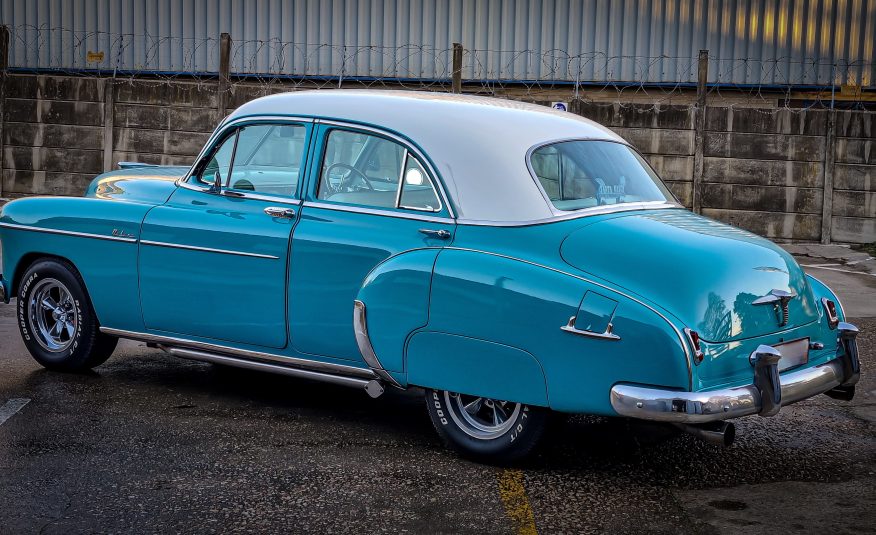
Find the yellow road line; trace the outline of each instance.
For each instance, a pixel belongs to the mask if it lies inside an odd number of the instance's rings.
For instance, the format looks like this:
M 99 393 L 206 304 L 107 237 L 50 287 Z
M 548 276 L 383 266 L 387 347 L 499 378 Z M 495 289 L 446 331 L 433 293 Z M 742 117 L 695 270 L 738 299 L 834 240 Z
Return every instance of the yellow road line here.
M 504 469 L 498 476 L 499 494 L 507 515 L 511 519 L 516 533 L 520 535 L 537 535 L 533 512 L 524 487 L 524 476 L 522 470 L 512 469 Z

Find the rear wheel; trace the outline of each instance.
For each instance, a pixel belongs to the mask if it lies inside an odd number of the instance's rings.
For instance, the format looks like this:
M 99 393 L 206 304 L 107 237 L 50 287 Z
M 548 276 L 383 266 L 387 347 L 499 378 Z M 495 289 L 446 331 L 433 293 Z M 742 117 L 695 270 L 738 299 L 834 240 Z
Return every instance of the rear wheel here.
M 98 322 L 85 289 L 85 285 L 80 275 L 71 264 L 63 260 L 43 259 L 32 264 L 22 276 L 18 297 L 18 324 L 24 343 L 33 357 L 46 368 L 62 371 L 83 371 L 97 366 L 109 359 L 116 346 L 118 339 L 100 333 Z
M 548 409 L 517 403 L 444 391 L 427 389 L 425 394 L 429 414 L 437 431 L 447 445 L 465 456 L 481 461 L 500 463 L 512 462 L 524 458 L 533 451 L 544 434 L 551 413 Z

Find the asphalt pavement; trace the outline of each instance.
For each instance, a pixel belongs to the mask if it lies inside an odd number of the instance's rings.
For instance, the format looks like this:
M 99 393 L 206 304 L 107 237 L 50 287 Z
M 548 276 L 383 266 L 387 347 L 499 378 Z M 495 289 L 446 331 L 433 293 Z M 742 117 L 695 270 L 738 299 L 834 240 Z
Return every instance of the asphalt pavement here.
M 849 314 L 863 331 L 860 340 L 863 374 L 856 399 L 851 404 L 821 396 L 785 408 L 774 418 L 750 417 L 737 421 L 738 439 L 726 450 L 661 427 L 614 419 L 575 417 L 552 434 L 542 451 L 525 465 L 510 469 L 470 463 L 443 449 L 430 424 L 420 392 L 391 392 L 376 400 L 350 389 L 174 359 L 138 343 L 124 342 L 113 358 L 90 375 L 70 375 L 44 371 L 27 354 L 14 324 L 14 306 L 0 306 L 0 534 L 210 532 L 268 533 L 333 532 L 488 533 L 717 533 L 756 532 L 872 533 L 876 527 L 876 379 L 876 276 L 839 266 L 839 271 L 811 268 L 816 275 L 839 289 Z

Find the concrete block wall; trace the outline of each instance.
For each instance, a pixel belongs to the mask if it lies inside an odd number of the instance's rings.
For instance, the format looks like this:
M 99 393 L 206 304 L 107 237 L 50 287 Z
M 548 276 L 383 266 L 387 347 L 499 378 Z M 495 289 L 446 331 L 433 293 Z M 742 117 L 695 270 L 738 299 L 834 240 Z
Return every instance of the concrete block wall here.
M 831 233 L 833 240 L 843 242 L 857 242 L 863 235 L 865 241 L 872 242 L 876 241 L 876 113 L 852 112 L 837 113 L 836 126 L 835 165 L 833 175 L 833 205 L 831 223 Z
M 697 131 L 695 106 L 614 103 L 574 101 L 570 110 L 612 128 L 642 151 L 683 204 L 691 208 L 696 183 L 703 214 L 778 240 L 819 241 L 826 235 L 830 241 L 849 243 L 876 243 L 876 112 L 865 112 L 706 106 L 704 129 Z M 235 84 L 224 100 L 220 98 L 216 81 L 137 79 L 116 80 L 42 75 L 11 75 L 7 78 L 2 128 L 2 193 L 7 196 L 38 194 L 79 195 L 95 175 L 121 161 L 190 165 L 223 114 L 258 96 L 294 89 L 284 84 Z M 694 157 L 698 146 L 702 146 L 703 164 L 698 176 Z
M 97 79 L 43 76 L 10 76 L 6 82 L 6 95 L 3 111 L 3 145 L 2 190 L 4 195 L 40 194 L 49 195 L 80 195 L 95 175 L 103 171 L 104 109 L 104 83 Z

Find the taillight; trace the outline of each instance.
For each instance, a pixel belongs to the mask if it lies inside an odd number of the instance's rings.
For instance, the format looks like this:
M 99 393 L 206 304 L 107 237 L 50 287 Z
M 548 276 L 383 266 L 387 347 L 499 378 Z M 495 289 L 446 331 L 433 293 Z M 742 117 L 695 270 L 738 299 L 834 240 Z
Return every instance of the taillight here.
M 686 327 L 684 330 L 694 351 L 694 360 L 695 364 L 699 364 L 704 358 L 704 354 L 701 348 L 700 342 L 700 338 L 697 332 L 692 330 Z
M 828 322 L 829 327 L 832 329 L 836 328 L 839 322 L 836 305 L 832 300 L 826 298 L 822 298 L 822 303 L 824 307 Z

